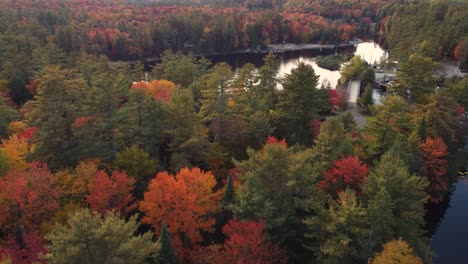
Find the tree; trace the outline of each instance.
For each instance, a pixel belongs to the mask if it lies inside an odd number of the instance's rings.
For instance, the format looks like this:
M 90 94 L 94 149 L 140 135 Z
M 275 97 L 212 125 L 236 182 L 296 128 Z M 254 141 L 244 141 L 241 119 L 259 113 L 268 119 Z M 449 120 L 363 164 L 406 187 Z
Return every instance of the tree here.
M 304 201 L 314 195 L 315 191 L 313 187 L 316 183 L 320 172 L 312 167 L 312 159 L 310 151 L 296 151 L 286 146 L 285 140 L 279 141 L 271 136 L 261 150 L 255 151 L 251 149 L 247 149 L 248 159 L 241 162 L 235 162 L 238 169 L 237 175 L 243 183 L 236 194 L 236 200 L 232 207 L 234 215 L 240 219 L 265 220 L 265 230 L 273 241 L 280 241 L 286 244 L 290 243 L 292 252 L 297 250 L 297 241 L 302 238 L 296 234 L 301 227 L 300 217 Z
M 226 120 L 228 116 L 227 107 L 227 101 L 229 96 L 228 91 L 231 86 L 231 80 L 234 76 L 231 67 L 226 63 L 220 63 L 215 65 L 212 70 L 201 78 L 202 96 L 201 104 L 202 105 L 200 110 L 205 119 L 209 124 L 211 128 L 213 136 L 218 143 L 222 144 L 226 138 Z
M 144 193 L 151 178 L 156 173 L 157 169 L 157 161 L 151 158 L 148 153 L 141 149 L 136 145 L 131 146 L 123 149 L 121 152 L 117 153 L 116 158 L 114 165 L 115 169 L 126 172 L 127 174 L 135 179 L 135 188 L 134 193 L 136 198 L 142 198 Z
M 87 87 L 86 82 L 75 73 L 69 70 L 63 70 L 56 66 L 51 66 L 43 70 L 40 75 L 37 93 L 33 100 L 27 103 L 26 108 L 30 110 L 26 114 L 28 122 L 31 126 L 37 126 L 39 129 L 36 134 L 35 141 L 37 144 L 34 150 L 33 157 L 47 163 L 50 168 L 55 169 L 70 166 L 75 166 L 80 158 L 78 141 L 73 132 L 73 124 L 80 112 Z
M 0 97 L 0 139 L 5 138 L 8 134 L 7 135 L 7 130 L 9 123 L 17 119 L 18 119 L 18 113 L 14 109 L 10 107 L 4 102 L 3 98 Z
M 340 146 L 344 141 L 346 137 L 343 125 L 340 121 L 333 119 L 329 119 L 321 124 L 320 129 L 320 133 L 315 141 L 315 145 L 312 150 L 314 159 L 321 168 L 323 170 L 327 168 L 329 164 L 330 164 L 341 156 Z
M 283 81 L 283 90 L 279 93 L 278 102 L 278 124 L 277 128 L 282 136 L 287 136 L 289 144 L 300 143 L 306 143 L 313 138 L 310 134 L 310 122 L 317 117 L 320 112 L 324 110 L 324 104 L 328 105 L 328 95 L 324 102 L 319 95 L 317 87 L 318 83 L 318 77 L 312 67 L 303 63 L 299 63 L 296 68 L 291 71 L 291 74 L 288 74 Z
M 426 138 L 426 140 L 420 145 L 422 157 L 422 175 L 426 177 L 430 183 L 428 187 L 428 192 L 430 196 L 431 201 L 436 202 L 441 202 L 444 196 L 448 191 L 449 185 L 446 173 L 447 173 L 447 157 L 448 153 L 446 144 L 444 142 L 441 138 Z
M 365 89 L 364 93 L 362 94 L 360 99 L 359 101 L 361 105 L 367 108 L 369 108 L 369 106 L 373 105 L 372 90 L 372 88 L 370 84 L 368 84 Z
M 136 144 L 152 156 L 157 157 L 160 155 L 160 148 L 164 140 L 164 130 L 167 126 L 167 113 L 164 108 L 166 102 L 156 98 L 146 91 L 146 84 L 144 84 L 144 88 L 139 88 L 137 83 L 133 85 L 128 94 L 128 100 L 118 111 L 117 115 L 125 118 L 125 122 L 119 122 L 118 129 L 126 132 L 119 135 L 120 141 Z M 137 181 L 137 189 L 139 188 Z
M 204 231 L 208 232 L 212 231 L 215 222 L 212 216 L 219 210 L 219 195 L 212 190 L 216 184 L 214 177 L 210 172 L 204 172 L 197 168 L 191 169 L 183 168 L 175 175 L 171 175 L 166 172 L 161 172 L 157 174 L 155 178 L 151 180 L 148 190 L 144 195 L 144 199 L 139 204 L 140 210 L 146 214 L 141 221 L 151 225 L 156 232 L 160 232 L 160 228 L 163 222 L 167 225 L 168 231 L 172 234 L 175 247 L 178 253 L 182 258 L 186 257 L 184 253 L 184 248 L 189 248 L 204 241 L 200 233 Z
M 305 237 L 315 238 L 315 242 L 310 248 L 321 263 L 354 263 L 362 257 L 362 250 L 358 242 L 367 236 L 366 219 L 367 211 L 356 198 L 354 191 L 347 189 L 338 195 L 338 201 L 332 201 L 327 209 L 322 203 L 316 207 L 311 207 L 316 210 L 316 215 L 306 218 L 304 222 L 309 230 Z
M 405 264 L 423 264 L 422 260 L 418 256 L 414 255 L 413 250 L 405 241 L 399 240 L 394 240 L 387 243 L 383 246 L 383 252 L 376 254 L 375 258 L 369 261 L 370 264 L 392 264 L 396 263 Z
M 421 257 L 428 258 L 429 252 L 427 245 L 422 236 L 424 232 L 423 228 L 425 211 L 424 206 L 427 200 L 427 196 L 424 190 L 427 186 L 427 181 L 423 178 L 410 174 L 403 161 L 397 156 L 390 154 L 384 154 L 378 164 L 371 171 L 363 188 L 364 198 L 369 207 L 370 221 L 370 230 L 375 233 L 373 237 L 374 243 L 373 249 L 377 248 L 384 242 L 393 239 L 401 238 L 409 242 L 416 250 Z
M 441 91 L 437 91 L 429 97 L 428 102 L 425 106 L 425 111 L 424 115 L 426 123 L 426 130 L 427 136 L 434 137 L 441 137 L 446 142 L 453 142 L 455 139 L 455 132 L 458 127 L 458 123 L 456 109 L 456 101 Z
M 265 224 L 263 220 L 255 221 L 242 221 L 232 220 L 223 228 L 223 232 L 226 234 L 227 238 L 223 245 L 224 252 L 222 253 L 223 259 L 226 263 L 286 263 L 287 261 L 286 252 L 279 247 L 279 245 L 267 240 L 264 234 L 264 228 Z
M 337 197 L 339 193 L 343 192 L 347 188 L 354 190 L 358 196 L 362 193 L 361 188 L 364 183 L 369 170 L 367 165 L 361 163 L 358 157 L 354 156 L 349 156 L 347 157 L 343 156 L 338 160 L 334 161 L 334 166 L 328 170 L 323 172 L 325 178 L 318 183 L 318 188 L 330 193 L 333 197 Z
M 133 81 L 135 82 L 146 81 L 144 67 L 143 63 L 139 60 L 133 65 L 132 73 Z
M 401 64 L 401 66 L 394 83 L 388 88 L 392 91 L 394 91 L 411 103 L 413 102 L 422 104 L 427 103 L 428 97 L 436 89 L 435 83 L 432 76 L 434 71 L 437 67 L 437 63 L 434 63 L 431 58 L 423 57 L 419 55 L 412 55 L 408 61 Z
M 231 176 L 229 176 L 224 191 L 223 197 L 221 200 L 221 209 L 216 219 L 216 230 L 215 230 L 218 236 L 220 236 L 220 240 L 223 240 L 225 238 L 223 234 L 221 234 L 222 228 L 232 219 L 233 215 L 233 213 L 230 207 L 231 207 L 235 200 L 235 191 L 233 182 Z
M 133 236 L 137 232 L 138 226 L 135 216 L 126 221 L 113 213 L 108 211 L 104 216 L 97 214 L 93 214 L 89 209 L 81 209 L 69 215 L 66 225 L 57 224 L 52 231 L 45 238 L 51 242 L 48 248 L 50 252 L 47 256 L 50 263 L 62 263 L 79 264 L 83 263 L 98 264 L 123 263 L 129 263 L 142 264 L 156 251 L 157 245 L 151 241 L 152 234 L 148 232 L 138 236 Z
M 5 176 L 8 171 L 10 167 L 9 161 L 7 156 L 2 148 L 0 148 L 0 178 Z
M 1 145 L 1 148 L 7 159 L 8 163 L 8 167 L 10 170 L 25 171 L 28 166 L 26 160 L 27 155 L 31 154 L 32 146 L 27 143 L 26 139 L 19 139 L 17 135 L 12 135 L 8 140 L 4 140 Z
M 263 58 L 264 64 L 258 71 L 259 84 L 252 89 L 251 93 L 252 99 L 252 103 L 256 103 L 254 104 L 256 110 L 266 112 L 273 108 L 277 102 L 277 75 L 279 66 L 279 62 L 276 55 L 270 53 Z
M 92 88 L 88 93 L 85 115 L 91 119 L 86 125 L 79 129 L 79 134 L 82 138 L 81 143 L 85 146 L 82 146 L 85 157 L 99 158 L 104 161 L 113 161 L 120 145 L 121 137 L 117 133 L 119 127 L 125 127 L 127 114 L 123 111 L 119 111 L 122 105 L 125 101 L 128 95 L 129 80 L 123 74 L 116 72 L 112 72 L 109 70 L 104 73 L 98 73 L 92 81 Z
M 0 224 L 5 233 L 12 232 L 12 223 L 18 223 L 23 227 L 41 231 L 47 231 L 49 222 L 53 219 L 58 208 L 57 197 L 57 191 L 54 185 L 54 180 L 46 165 L 36 162 L 29 164 L 27 171 L 22 171 L 10 170 L 4 178 L 0 179 L 0 195 L 1 199 L 0 203 L 3 208 L 4 215 L 2 218 L 7 221 Z
M 375 106 L 374 111 L 374 115 L 367 118 L 368 125 L 365 128 L 365 133 L 372 136 L 374 140 L 372 147 L 373 148 L 370 152 L 376 155 L 380 155 L 388 151 L 395 141 L 398 136 L 408 137 L 414 129 L 409 107 L 403 99 L 402 97 L 396 96 L 388 96 L 383 100 L 382 105 Z
M 206 166 L 208 155 L 207 150 L 209 146 L 208 136 L 208 132 L 201 119 L 193 110 L 194 106 L 193 98 L 191 92 L 187 90 L 182 90 L 174 93 L 170 101 L 167 105 L 167 109 L 169 120 L 165 132 L 167 135 L 169 150 L 171 159 L 168 166 L 173 171 L 177 171 L 186 166 L 196 166 L 201 167 Z
M 340 71 L 341 76 L 340 81 L 341 84 L 344 84 L 349 81 L 356 79 L 360 79 L 361 75 L 367 68 L 368 67 L 366 62 L 359 56 L 354 56 L 348 63 L 344 65 Z
M 11 264 L 47 263 L 40 256 L 47 253 L 45 245 L 44 239 L 39 235 L 33 231 L 28 231 L 24 230 L 17 224 L 16 230 L 15 234 L 10 236 L 6 242 L 0 250 L 0 259 L 9 258 Z
M 156 264 L 176 264 L 180 263 L 180 262 L 174 249 L 172 245 L 172 240 L 170 235 L 165 225 L 163 223 L 161 230 L 160 236 L 158 242 L 160 247 L 154 259 Z
M 204 58 L 200 59 L 197 59 L 191 56 L 184 55 L 180 52 L 174 53 L 169 50 L 165 50 L 161 56 L 161 63 L 155 66 L 152 71 L 153 78 L 170 80 L 183 87 L 187 88 L 193 83 L 197 80 L 206 72 L 210 62 Z
M 108 211 L 113 211 L 121 213 L 123 215 L 127 215 L 137 206 L 133 202 L 134 199 L 132 194 L 135 182 L 134 178 L 130 177 L 124 172 L 113 171 L 112 175 L 108 175 L 105 171 L 101 170 L 96 173 L 96 174 L 91 181 L 89 187 L 89 194 L 86 199 L 89 204 L 91 209 L 101 214 L 105 214 Z

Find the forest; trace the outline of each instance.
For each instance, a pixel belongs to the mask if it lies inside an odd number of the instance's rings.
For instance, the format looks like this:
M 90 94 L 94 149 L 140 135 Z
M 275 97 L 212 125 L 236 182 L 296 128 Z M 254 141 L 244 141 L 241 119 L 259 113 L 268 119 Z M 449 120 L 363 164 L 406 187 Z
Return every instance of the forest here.
M 427 207 L 445 202 L 455 180 L 452 161 L 467 158 L 467 152 L 461 152 L 467 132 L 468 78 L 446 78 L 433 75 L 442 60 L 456 60 L 460 70 L 468 69 L 468 6 L 464 1 L 336 0 L 269 0 L 172 2 L 107 0 L 0 0 L 0 264 L 60 263 L 242 264 L 297 263 L 368 263 L 372 264 L 415 263 L 432 263 L 433 253 L 430 246 L 426 220 Z M 261 48 L 276 43 L 345 43 L 355 38 L 373 39 L 376 34 L 392 58 L 401 62 L 394 82 L 389 85 L 387 97 L 379 104 L 373 104 L 371 83 L 375 80 L 374 67 L 356 55 L 340 68 L 341 78 L 339 87 L 324 87 L 312 66 L 301 63 L 283 78 L 278 78 L 279 58 L 274 54 L 265 54 L 262 65 L 246 64 L 237 69 L 224 62 L 215 64 L 199 55 Z M 347 108 L 346 82 L 360 80 L 363 90 L 359 101 L 368 125 L 359 126 Z M 148 68 L 144 61 L 157 57 L 157 64 Z

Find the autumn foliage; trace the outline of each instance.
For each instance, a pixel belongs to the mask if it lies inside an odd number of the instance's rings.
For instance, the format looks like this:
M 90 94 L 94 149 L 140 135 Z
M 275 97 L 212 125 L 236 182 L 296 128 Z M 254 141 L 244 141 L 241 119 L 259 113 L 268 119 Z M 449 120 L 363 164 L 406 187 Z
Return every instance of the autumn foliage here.
M 0 179 L 0 209 L 1 213 L 0 220 L 0 225 L 4 231 L 13 232 L 13 223 L 18 223 L 25 227 L 37 230 L 45 231 L 49 229 L 47 225 L 58 209 L 57 196 L 57 191 L 53 184 L 55 183 L 46 165 L 36 162 L 29 164 L 26 171 L 22 171 L 10 170 L 4 178 Z
M 166 172 L 161 172 L 157 174 L 155 178 L 151 180 L 147 191 L 144 195 L 144 199 L 140 203 L 140 210 L 144 212 L 146 216 L 141 220 L 145 223 L 151 224 L 156 233 L 160 233 L 160 228 L 163 222 L 166 224 L 168 231 L 172 234 L 174 245 L 180 256 L 184 256 L 184 248 L 190 248 L 190 245 L 195 245 L 204 241 L 199 231 L 213 231 L 214 220 L 213 214 L 217 212 L 219 207 L 220 194 L 213 192 L 213 188 L 217 185 L 214 177 L 210 172 L 204 172 L 197 168 L 182 168 L 176 175 L 172 175 Z
M 342 192 L 347 188 L 351 188 L 359 195 L 362 191 L 361 187 L 364 183 L 369 170 L 368 166 L 362 163 L 357 156 L 350 156 L 346 157 L 342 156 L 339 160 L 334 161 L 334 166 L 328 170 L 324 171 L 324 176 L 323 180 L 318 183 L 318 188 L 323 190 L 334 195 L 338 194 Z
M 224 251 L 223 254 L 225 263 L 236 263 L 240 264 L 257 263 L 267 264 L 270 263 L 286 263 L 287 260 L 285 251 L 280 248 L 279 245 L 267 240 L 264 234 L 264 230 L 265 224 L 263 220 L 255 221 L 244 221 L 232 220 L 222 229 L 227 238 L 223 246 Z
M 11 236 L 6 242 L 0 250 L 0 259 L 9 258 L 12 264 L 19 264 L 42 263 L 46 263 L 45 259 L 41 258 L 41 254 L 46 254 L 47 250 L 45 246 L 44 239 L 39 235 L 35 233 L 31 232 L 22 232 L 16 235 L 18 237 Z
M 448 152 L 447 147 L 443 140 L 439 137 L 437 138 L 428 138 L 422 143 L 420 147 L 422 154 L 422 175 L 426 176 L 430 183 L 428 188 L 428 192 L 430 195 L 430 200 L 433 202 L 438 202 L 442 201 L 443 197 L 448 190 L 448 179 L 446 178 L 447 166 L 447 158 Z
M 423 264 L 420 258 L 413 254 L 413 250 L 408 244 L 407 242 L 400 240 L 394 240 L 387 243 L 383 246 L 383 251 L 377 255 L 373 260 L 369 261 L 370 264 L 393 264 L 397 263 L 402 264 Z
M 104 170 L 99 170 L 90 182 L 89 191 L 89 195 L 87 196 L 87 200 L 92 210 L 104 214 L 108 211 L 117 211 L 126 214 L 131 212 L 136 206 L 132 193 L 135 182 L 134 178 L 130 177 L 124 172 L 115 171 L 109 176 Z
M 154 80 L 149 83 L 143 82 L 144 81 L 138 82 L 132 85 L 131 89 L 144 91 L 155 98 L 156 99 L 162 100 L 167 102 L 170 100 L 172 92 L 176 90 L 176 84 L 170 81 L 166 80 Z

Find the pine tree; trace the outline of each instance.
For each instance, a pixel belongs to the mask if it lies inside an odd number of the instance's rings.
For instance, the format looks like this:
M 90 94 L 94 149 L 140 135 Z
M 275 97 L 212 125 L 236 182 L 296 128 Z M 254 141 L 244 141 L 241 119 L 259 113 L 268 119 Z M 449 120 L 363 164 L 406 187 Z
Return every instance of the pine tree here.
M 427 135 L 427 127 L 425 115 L 423 115 L 423 117 L 421 121 L 420 125 L 418 129 L 418 134 L 421 139 L 421 140 L 425 140 L 425 139 Z
M 175 250 L 173 247 L 171 237 L 167 229 L 165 224 L 162 225 L 162 226 L 159 240 L 158 240 L 160 248 L 156 255 L 154 260 L 156 264 L 176 264 L 180 263 Z
M 235 191 L 231 176 L 229 176 L 228 181 L 225 188 L 223 198 L 221 201 L 221 210 L 218 215 L 216 219 L 216 231 L 217 235 L 220 240 L 224 240 L 225 236 L 222 233 L 222 228 L 231 220 L 233 215 L 232 210 L 230 207 L 234 201 L 235 197 Z
M 283 90 L 279 93 L 277 115 L 278 113 L 278 131 L 279 135 L 286 136 L 289 144 L 300 143 L 311 143 L 313 136 L 311 132 L 310 123 L 323 110 L 321 106 L 323 98 L 319 96 L 318 83 L 318 78 L 312 66 L 300 62 L 297 67 L 290 72 L 285 78 L 283 82 Z M 328 95 L 325 102 L 328 104 Z
M 361 95 L 360 102 L 361 105 L 367 108 L 372 105 L 373 105 L 372 90 L 372 88 L 370 84 L 368 84 L 365 89 L 364 93 Z
M 133 77 L 133 81 L 136 82 L 145 81 L 145 74 L 144 67 L 143 63 L 139 60 L 134 64 L 132 72 Z

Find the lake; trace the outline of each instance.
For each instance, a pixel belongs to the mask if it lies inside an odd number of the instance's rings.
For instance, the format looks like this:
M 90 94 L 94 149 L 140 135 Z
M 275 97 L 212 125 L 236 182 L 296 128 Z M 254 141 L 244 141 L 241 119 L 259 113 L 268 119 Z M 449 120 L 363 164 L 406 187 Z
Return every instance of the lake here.
M 332 71 L 319 67 L 316 62 L 318 57 L 335 53 L 331 50 L 303 50 L 301 51 L 288 52 L 277 55 L 280 62 L 278 73 L 278 77 L 283 77 L 296 67 L 298 63 L 303 62 L 313 67 L 317 75 L 319 75 L 319 84 L 321 84 L 325 81 L 329 81 L 333 89 L 337 85 L 340 75 L 339 71 Z M 383 56 L 387 57 L 387 53 L 375 42 L 363 42 L 355 46 L 355 48 L 337 49 L 336 53 L 340 54 L 347 53 L 352 53 L 360 56 L 369 63 L 378 63 Z M 222 55 L 218 56 L 207 56 L 213 63 L 223 62 L 227 62 L 235 69 L 239 68 L 248 63 L 251 63 L 258 67 L 262 65 L 264 54 L 251 54 Z
M 438 222 L 434 228 L 434 233 L 431 240 L 431 245 L 435 253 L 433 261 L 434 264 L 443 264 L 447 263 L 454 264 L 464 264 L 468 263 L 468 183 L 468 179 L 464 178 L 459 178 L 458 182 L 454 185 L 454 189 L 447 202 L 447 204 L 443 204 L 441 209 L 442 213 Z

